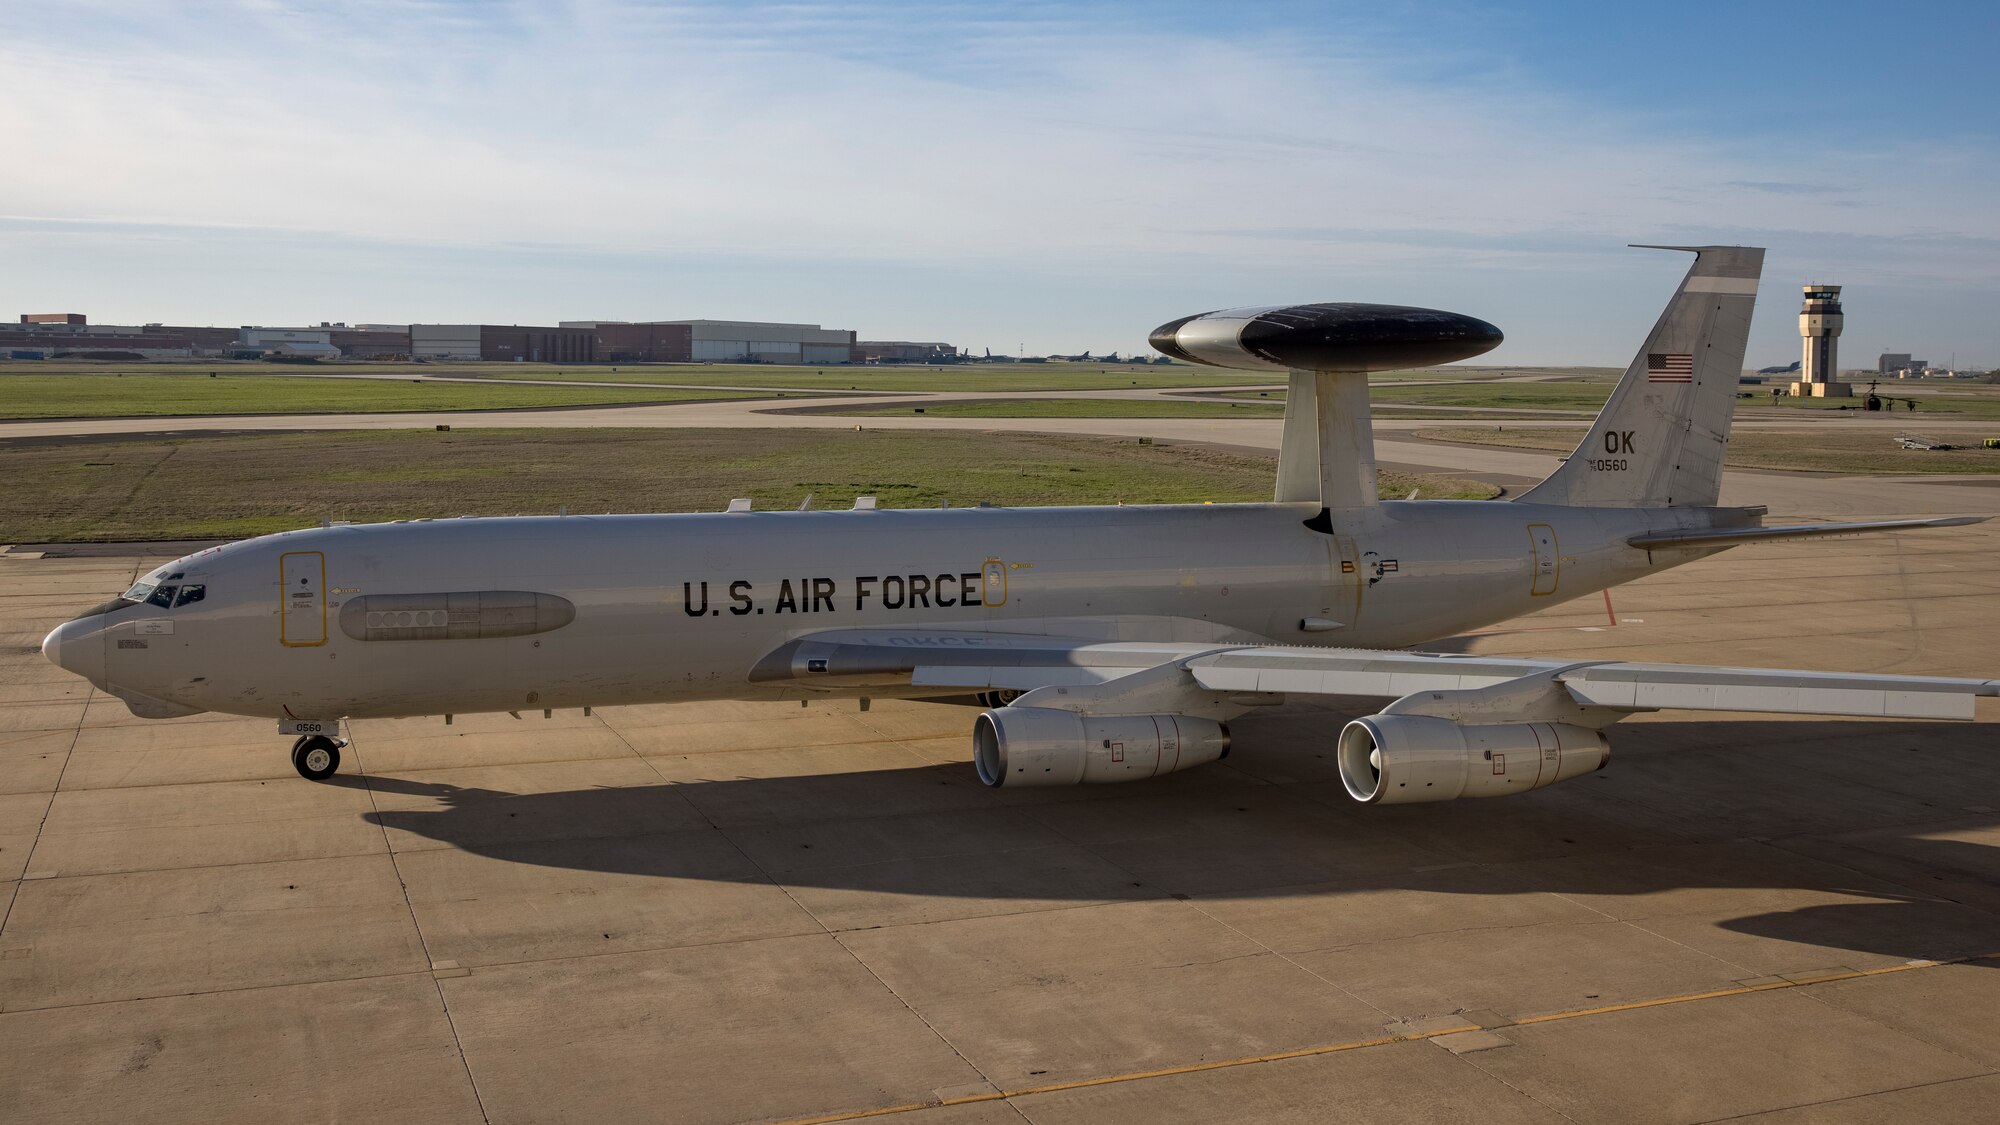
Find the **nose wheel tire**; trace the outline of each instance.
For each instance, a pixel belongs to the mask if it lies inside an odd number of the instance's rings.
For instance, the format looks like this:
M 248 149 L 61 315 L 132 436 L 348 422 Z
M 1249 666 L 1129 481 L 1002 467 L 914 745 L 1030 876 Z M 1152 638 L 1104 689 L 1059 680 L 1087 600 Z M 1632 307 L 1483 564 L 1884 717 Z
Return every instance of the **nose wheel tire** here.
M 324 735 L 301 736 L 292 746 L 292 761 L 295 768 L 302 777 L 314 781 L 324 780 L 333 775 L 339 768 L 341 743 Z

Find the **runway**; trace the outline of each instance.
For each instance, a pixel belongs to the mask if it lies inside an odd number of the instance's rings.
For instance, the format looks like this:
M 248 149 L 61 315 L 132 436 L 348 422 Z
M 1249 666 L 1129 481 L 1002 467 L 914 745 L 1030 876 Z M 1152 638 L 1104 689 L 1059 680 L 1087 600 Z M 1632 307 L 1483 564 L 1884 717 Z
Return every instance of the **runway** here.
M 2000 888 L 2000 711 L 1985 700 L 1973 725 L 1643 715 L 1615 728 L 1610 769 L 1512 800 L 1366 809 L 1344 797 L 1326 751 L 1343 713 L 1299 706 L 1240 722 L 1228 761 L 1141 785 L 1011 792 L 982 789 L 967 762 L 970 708 L 918 703 L 714 704 L 354 724 L 348 771 L 327 785 L 299 780 L 268 722 L 217 717 L 146 722 L 40 659 L 44 630 L 124 586 L 149 559 L 0 557 L 0 1118 L 12 1121 L 882 1121 L 939 1123 L 1219 1121 L 1876 1121 L 1985 1119 L 2000 1088 Z M 1459 642 L 1472 651 L 1992 676 L 2000 608 L 1999 533 L 1988 526 L 1738 550 L 1613 592 L 1557 608 Z M 1996 510 L 1990 486 L 1732 474 L 1730 498 L 1831 515 Z
M 1276 453 L 1283 432 L 1280 418 L 953 418 L 917 414 L 859 418 L 813 411 L 918 403 L 1024 398 L 1172 397 L 1191 388 L 1124 392 L 884 393 L 789 399 L 776 407 L 768 400 L 526 410 L 112 418 L 0 422 L 0 444 L 115 439 L 122 435 L 187 435 L 256 432 L 456 428 L 799 428 L 892 430 L 1013 431 L 1151 439 Z M 1868 488 L 1854 489 L 1846 477 L 1778 472 L 1736 471 L 1725 478 L 1724 504 L 1768 504 L 1775 516 L 1873 514 L 2000 513 L 2000 477 L 1871 477 Z M 1554 454 L 1527 450 L 1440 443 L 1408 436 L 1412 430 L 1490 424 L 1473 413 L 1463 417 L 1400 418 L 1378 415 L 1373 420 L 1377 464 L 1385 468 L 1476 475 L 1511 488 L 1542 480 L 1560 463 Z M 1738 430 L 1855 429 L 1879 431 L 1886 443 L 1912 424 L 1905 416 L 1739 420 Z M 1955 434 L 1967 440 L 1994 429 L 1989 423 L 1925 421 L 1925 433 Z M 1589 426 L 1591 418 L 1581 415 L 1524 423 L 1536 427 Z

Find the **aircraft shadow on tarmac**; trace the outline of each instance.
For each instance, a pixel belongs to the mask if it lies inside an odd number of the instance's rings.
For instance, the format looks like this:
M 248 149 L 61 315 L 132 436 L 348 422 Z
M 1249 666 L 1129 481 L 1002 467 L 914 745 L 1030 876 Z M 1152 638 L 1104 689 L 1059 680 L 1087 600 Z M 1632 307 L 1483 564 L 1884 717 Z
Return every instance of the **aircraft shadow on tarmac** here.
M 1359 911 L 1373 893 L 1427 891 L 1422 907 L 1448 919 L 1453 896 L 1560 894 L 1618 918 L 1713 912 L 1719 904 L 1676 905 L 1675 892 L 1742 891 L 1744 907 L 1769 907 L 1772 894 L 1803 905 L 1723 920 L 1722 928 L 1754 937 L 1913 959 L 1956 960 L 2000 952 L 2000 848 L 1974 841 L 2000 823 L 2000 783 L 1991 724 L 1808 722 L 1658 722 L 1616 728 L 1611 768 L 1540 792 L 1505 799 L 1368 808 L 1347 799 L 1325 746 L 1329 714 L 1290 710 L 1237 723 L 1237 749 L 1224 763 L 1133 785 L 1007 791 L 982 788 L 965 763 L 786 777 L 696 777 L 658 785 L 519 794 L 384 776 L 338 777 L 333 783 L 374 790 L 380 803 L 424 806 L 367 813 L 369 821 L 505 862 L 634 876 L 785 885 L 898 895 L 1085 902 L 1201 898 L 1349 898 Z

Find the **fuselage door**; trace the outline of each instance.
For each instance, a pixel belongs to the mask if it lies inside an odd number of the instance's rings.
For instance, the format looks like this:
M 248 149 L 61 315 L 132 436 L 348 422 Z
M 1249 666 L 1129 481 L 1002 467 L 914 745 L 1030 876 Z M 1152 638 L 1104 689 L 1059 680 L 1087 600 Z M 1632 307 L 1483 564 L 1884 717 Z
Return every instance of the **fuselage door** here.
M 1543 596 L 1553 594 L 1556 590 L 1559 579 L 1560 563 L 1557 540 L 1552 526 L 1547 524 L 1529 524 L 1528 529 L 1531 541 L 1532 561 L 1532 575 L 1531 596 Z
M 985 606 L 994 607 L 1006 605 L 1008 596 L 1008 586 L 1007 569 L 1005 563 L 996 559 L 989 559 L 982 566 L 982 600 Z
M 324 595 L 324 555 L 319 552 L 292 552 L 281 555 L 281 644 L 290 647 L 306 647 L 322 645 L 326 639 L 326 617 Z

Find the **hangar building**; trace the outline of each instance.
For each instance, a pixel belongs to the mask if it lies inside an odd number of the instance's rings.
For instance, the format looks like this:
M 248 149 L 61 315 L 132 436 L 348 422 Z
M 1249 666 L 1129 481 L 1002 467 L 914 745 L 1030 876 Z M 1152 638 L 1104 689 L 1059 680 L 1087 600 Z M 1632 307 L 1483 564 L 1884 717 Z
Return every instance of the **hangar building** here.
M 329 332 L 329 342 L 337 348 L 343 356 L 358 358 L 403 358 L 409 356 L 411 348 L 409 327 L 392 325 L 357 325 L 351 328 L 335 328 Z
M 691 358 L 691 329 L 685 324 L 661 323 L 636 323 L 617 321 L 563 321 L 561 327 L 589 330 L 594 334 L 596 356 L 600 362 L 688 362 Z
M 286 328 L 245 326 L 241 331 L 236 354 L 251 356 L 315 358 L 337 358 L 342 352 L 330 342 L 331 330 L 327 328 Z
M 709 320 L 688 320 L 668 323 L 686 324 L 690 329 L 692 358 L 697 362 L 749 361 L 788 364 L 846 363 L 851 361 L 857 334 L 851 330 L 826 329 L 814 324 L 744 322 Z
M 601 348 L 610 340 L 613 348 L 636 360 L 711 362 L 753 362 L 783 364 L 839 364 L 859 361 L 854 330 L 827 329 L 815 324 L 690 319 L 643 322 L 590 321 L 563 321 L 563 327 L 597 332 Z M 683 330 L 686 352 L 680 352 Z M 645 330 L 657 330 L 649 337 Z
M 554 327 L 480 325 L 413 324 L 409 326 L 410 355 L 413 359 L 512 361 L 554 363 L 584 363 L 596 361 L 595 335 L 591 330 L 570 326 Z
M 84 314 L 63 313 L 55 314 L 22 314 L 18 324 L 0 326 L 0 358 L 47 358 L 168 359 L 227 354 L 235 346 L 240 332 L 232 328 L 177 327 L 154 324 L 139 326 L 91 325 Z

